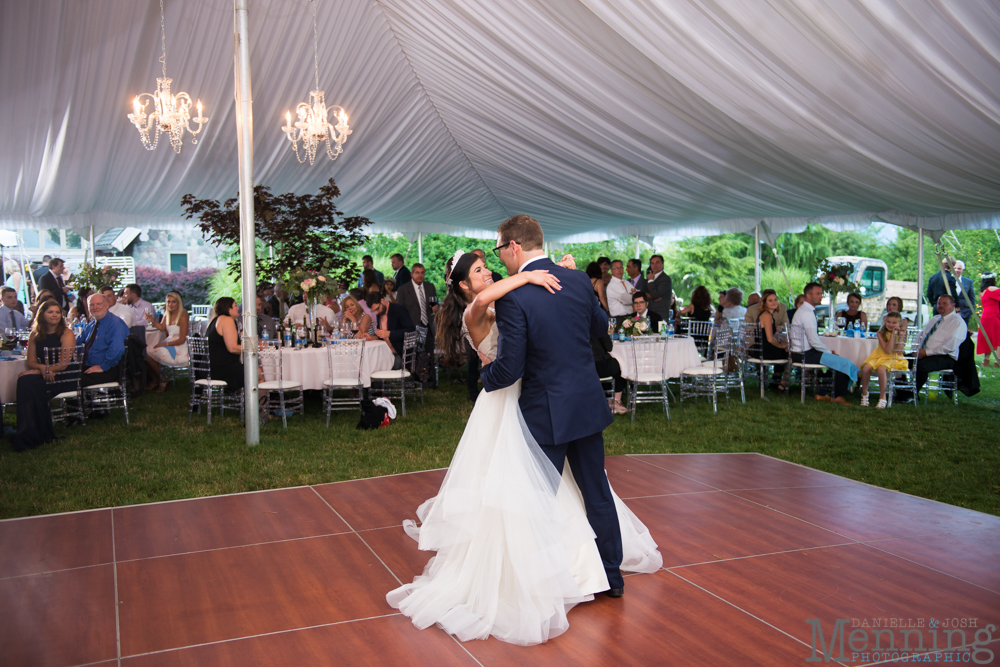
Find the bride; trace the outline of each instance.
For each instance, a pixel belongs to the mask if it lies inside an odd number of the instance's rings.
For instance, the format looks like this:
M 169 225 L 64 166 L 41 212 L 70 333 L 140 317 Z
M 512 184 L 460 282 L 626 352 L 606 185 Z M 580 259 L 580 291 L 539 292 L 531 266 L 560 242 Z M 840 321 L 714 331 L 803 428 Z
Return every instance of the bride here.
M 412 521 L 403 521 L 404 530 L 417 541 L 421 550 L 437 552 L 419 577 L 387 594 L 389 604 L 411 618 L 416 627 L 423 629 L 436 624 L 462 641 L 492 637 L 516 644 L 533 645 L 557 636 L 568 630 L 567 611 L 610 587 L 580 493 L 567 464 L 561 477 L 530 434 L 519 409 L 520 380 L 507 389 L 480 393 L 438 494 L 418 507 L 419 527 Z M 526 271 L 493 284 L 490 271 L 475 253 L 455 255 L 446 298 L 437 316 L 438 338 L 446 352 L 461 349 L 463 336 L 489 361 L 496 358 L 498 332 L 491 304 L 512 290 L 531 282 L 556 294 L 560 281 L 545 271 Z M 623 542 L 622 571 L 652 573 L 660 568 L 663 560 L 647 529 L 614 494 Z

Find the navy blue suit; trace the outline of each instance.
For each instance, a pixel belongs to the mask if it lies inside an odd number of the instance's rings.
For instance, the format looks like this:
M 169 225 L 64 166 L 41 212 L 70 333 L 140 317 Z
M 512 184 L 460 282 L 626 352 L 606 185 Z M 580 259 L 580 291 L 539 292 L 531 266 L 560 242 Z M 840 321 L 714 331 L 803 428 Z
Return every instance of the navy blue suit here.
M 589 521 L 597 536 L 596 540 L 611 588 L 622 588 L 624 584 L 619 570 L 622 554 L 620 527 L 604 468 L 604 446 L 602 432 L 613 419 L 594 364 L 590 339 L 607 334 L 608 316 L 601 308 L 586 273 L 559 267 L 546 257 L 530 263 L 524 270 L 546 270 L 560 280 L 561 291 L 552 294 L 542 287 L 528 284 L 509 293 L 495 303 L 499 334 L 497 359 L 482 368 L 481 377 L 485 391 L 493 391 L 507 387 L 522 379 L 519 404 L 529 431 L 561 474 L 567 459 L 583 497 Z

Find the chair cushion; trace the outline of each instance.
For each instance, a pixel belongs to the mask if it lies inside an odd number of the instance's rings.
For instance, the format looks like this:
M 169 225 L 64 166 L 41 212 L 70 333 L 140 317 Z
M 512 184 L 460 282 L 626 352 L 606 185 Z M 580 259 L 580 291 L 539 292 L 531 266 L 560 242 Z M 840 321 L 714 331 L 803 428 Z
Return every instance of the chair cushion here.
M 324 381 L 324 385 L 334 387 L 334 386 L 345 387 L 356 387 L 361 384 L 359 380 L 347 378 L 332 378 Z
M 82 388 L 86 391 L 89 390 L 108 389 L 119 388 L 119 383 L 115 382 L 110 382 L 106 383 L 101 383 Z
M 224 387 L 228 386 L 225 381 L 217 380 L 211 380 L 211 386 L 217 386 Z M 196 385 L 204 386 L 208 386 L 210 380 L 204 379 L 199 379 L 195 381 Z
M 827 369 L 827 367 L 821 364 L 797 363 L 793 363 L 792 365 L 797 368 L 820 370 Z
M 63 400 L 73 398 L 78 398 L 78 395 L 76 391 L 66 391 L 68 392 L 63 392 L 53 397 L 53 400 Z
M 637 381 L 640 383 L 659 383 L 663 380 L 661 374 L 657 373 L 645 373 L 639 372 Z
M 689 368 L 682 371 L 682 375 L 687 376 L 705 376 L 722 375 L 726 372 L 721 368 L 712 369 L 714 368 L 703 366 Z
M 274 390 L 295 390 L 301 388 L 301 384 L 294 382 L 281 380 L 283 381 L 268 381 L 258 383 L 258 389 L 269 391 Z
M 399 369 L 401 370 L 378 371 L 371 374 L 371 379 L 384 380 L 388 380 L 408 378 L 410 376 L 410 372 L 404 369 Z
M 773 365 L 787 364 L 789 359 L 763 359 L 748 357 L 746 361 L 753 364 L 775 364 Z

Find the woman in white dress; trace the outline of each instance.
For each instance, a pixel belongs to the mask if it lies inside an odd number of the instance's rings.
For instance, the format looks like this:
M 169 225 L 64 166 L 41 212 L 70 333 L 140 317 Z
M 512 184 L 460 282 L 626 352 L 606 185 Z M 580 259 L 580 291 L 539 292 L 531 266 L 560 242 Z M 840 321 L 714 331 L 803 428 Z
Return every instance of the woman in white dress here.
M 519 382 L 503 390 L 480 393 L 438 494 L 416 510 L 422 525 L 404 521 L 404 531 L 418 541 L 420 550 L 437 551 L 420 576 L 387 594 L 387 601 L 422 629 L 436 624 L 463 641 L 490 637 L 521 645 L 539 644 L 568 630 L 567 611 L 610 587 L 582 499 L 568 464 L 561 477 L 529 432 L 518 407 Z M 447 354 L 459 354 L 458 343 L 463 335 L 482 355 L 495 360 L 498 335 L 491 304 L 506 293 L 529 282 L 557 293 L 559 280 L 543 271 L 524 272 L 494 284 L 482 260 L 470 253 L 456 258 L 450 278 L 448 294 L 437 316 L 437 335 Z M 615 495 L 623 543 L 622 571 L 656 572 L 663 561 L 647 529 Z
M 181 295 L 174 290 L 167 294 L 165 301 L 166 308 L 161 322 L 157 322 L 153 315 L 146 313 L 144 318 L 156 329 L 166 332 L 166 338 L 151 348 L 147 348 L 147 364 L 150 376 L 150 381 L 147 389 L 156 389 L 161 392 L 166 389 L 166 379 L 161 376 L 160 366 L 186 367 L 188 363 L 188 350 L 186 342 L 189 320 L 188 314 L 184 308 Z

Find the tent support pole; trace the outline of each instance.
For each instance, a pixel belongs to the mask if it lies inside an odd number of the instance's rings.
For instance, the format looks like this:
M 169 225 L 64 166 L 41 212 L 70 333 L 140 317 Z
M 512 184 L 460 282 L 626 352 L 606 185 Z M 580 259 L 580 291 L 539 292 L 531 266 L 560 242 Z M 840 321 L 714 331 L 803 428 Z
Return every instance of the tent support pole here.
M 89 239 L 91 255 L 91 266 L 96 267 L 96 250 L 94 234 L 94 229 L 93 225 L 89 225 Z
M 636 235 L 635 240 L 635 253 L 634 257 L 637 259 L 641 258 L 640 257 L 640 242 L 639 237 L 640 236 Z
M 917 327 L 922 329 L 924 325 L 922 314 L 923 291 L 924 279 L 924 242 L 922 229 L 918 227 L 917 252 L 918 256 L 917 279 L 917 306 L 916 323 Z
M 760 226 L 759 224 L 754 227 L 754 257 L 755 261 L 754 268 L 754 272 L 755 292 L 760 295 L 761 291 L 761 261 L 760 238 Z
M 418 262 L 422 264 L 423 262 L 422 239 L 422 232 L 418 232 L 417 245 L 418 243 Z
M 253 168 L 253 137 L 251 80 L 248 20 L 248 0 L 234 0 L 234 41 L 236 116 L 238 140 L 240 240 L 243 316 L 243 334 L 242 345 L 244 361 L 245 389 L 244 393 L 245 431 L 247 445 L 254 446 L 259 443 L 259 427 L 257 330 L 255 260 L 256 262 Z

